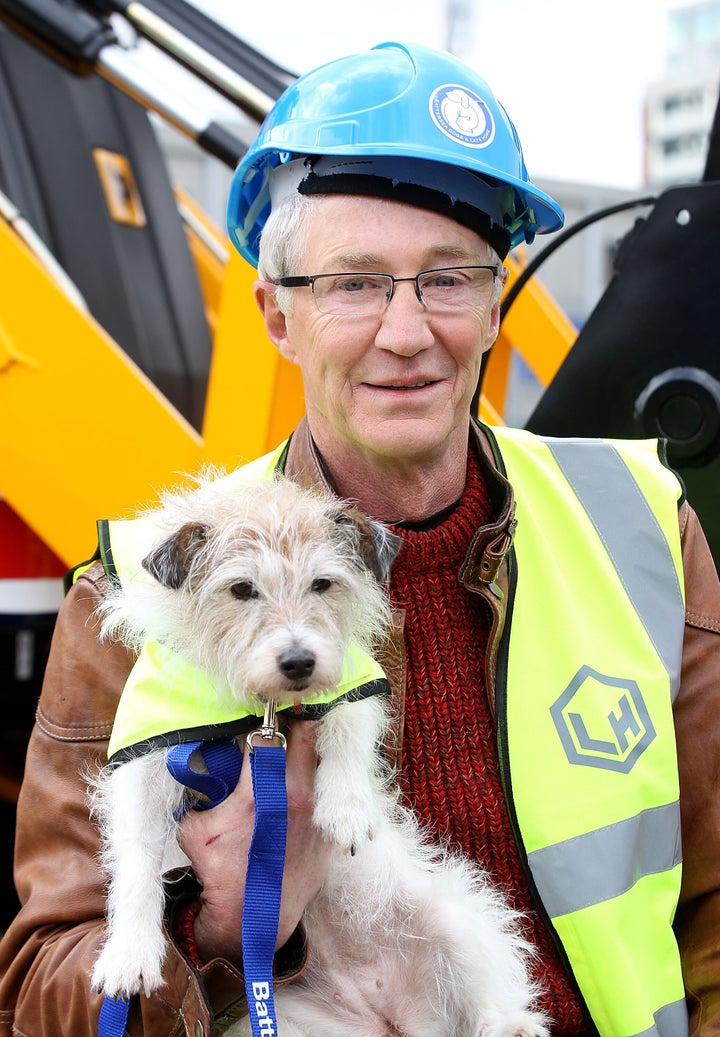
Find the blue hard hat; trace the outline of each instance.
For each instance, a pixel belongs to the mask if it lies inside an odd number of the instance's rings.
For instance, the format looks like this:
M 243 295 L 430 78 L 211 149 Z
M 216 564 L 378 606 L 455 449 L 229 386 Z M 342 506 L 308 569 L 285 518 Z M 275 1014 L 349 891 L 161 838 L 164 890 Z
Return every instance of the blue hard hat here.
M 260 235 L 271 209 L 271 181 L 289 176 L 292 187 L 304 193 L 338 192 L 386 195 L 444 211 L 471 226 L 467 213 L 482 214 L 485 222 L 477 229 L 503 253 L 523 241 L 530 243 L 536 235 L 561 228 L 564 214 L 556 202 L 530 182 L 515 127 L 485 81 L 466 64 L 450 54 L 424 46 L 386 42 L 362 53 L 339 58 L 299 77 L 279 98 L 262 124 L 257 137 L 235 171 L 228 199 L 227 224 L 232 242 L 252 265 L 257 266 Z M 410 193 L 393 194 L 398 183 L 410 186 Z M 442 196 L 444 207 L 435 203 Z

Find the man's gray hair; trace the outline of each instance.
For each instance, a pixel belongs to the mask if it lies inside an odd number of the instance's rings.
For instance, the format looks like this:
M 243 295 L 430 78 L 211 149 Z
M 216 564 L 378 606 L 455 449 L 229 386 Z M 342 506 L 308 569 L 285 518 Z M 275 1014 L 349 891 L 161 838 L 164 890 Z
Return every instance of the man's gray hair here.
M 258 272 L 260 277 L 269 281 L 275 281 L 282 277 L 301 274 L 300 267 L 305 242 L 306 224 L 310 214 L 317 204 L 317 196 L 312 197 L 293 192 L 284 197 L 272 210 L 262 231 L 259 246 Z M 288 314 L 292 311 L 293 290 L 279 286 L 276 290 L 277 303 L 283 313 Z

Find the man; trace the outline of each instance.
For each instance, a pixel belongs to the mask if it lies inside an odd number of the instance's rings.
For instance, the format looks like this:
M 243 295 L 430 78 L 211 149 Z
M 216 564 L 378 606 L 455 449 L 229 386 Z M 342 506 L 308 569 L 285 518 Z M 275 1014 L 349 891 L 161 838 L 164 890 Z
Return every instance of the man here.
M 527 179 L 514 128 L 482 79 L 440 51 L 389 44 L 302 76 L 278 101 L 233 179 L 228 224 L 235 244 L 261 272 L 254 292 L 272 342 L 302 370 L 308 416 L 290 440 L 283 470 L 302 484 L 326 484 L 396 530 L 404 541 L 389 582 L 399 628 L 383 662 L 401 715 L 398 754 L 401 793 L 432 832 L 480 861 L 525 918 L 553 1034 L 720 1034 L 720 819 L 718 815 L 720 587 L 698 522 L 652 445 L 549 442 L 510 430 L 482 430 L 469 417 L 482 357 L 498 334 L 502 257 L 519 241 L 560 226 L 561 211 Z M 61 610 L 19 805 L 17 879 L 23 909 L 1 946 L 0 1034 L 95 1034 L 99 998 L 89 992 L 87 973 L 102 937 L 103 878 L 94 861 L 98 843 L 83 801 L 82 765 L 103 755 L 118 698 L 133 660 L 118 646 L 98 645 L 90 618 L 107 579 L 96 565 L 78 579 Z M 216 808 L 183 820 L 183 847 L 193 866 L 168 886 L 168 931 L 172 941 L 158 995 L 133 998 L 127 1029 L 133 1035 L 222 1033 L 231 1018 L 245 1013 L 239 926 L 253 811 L 247 767 L 235 792 Z M 302 912 L 322 882 L 328 850 L 310 823 L 314 755 L 312 723 L 295 722 L 288 737 L 289 846 L 275 965 L 276 981 L 291 982 L 303 962 Z M 391 1031 L 392 1020 L 374 1020 L 367 1032 Z

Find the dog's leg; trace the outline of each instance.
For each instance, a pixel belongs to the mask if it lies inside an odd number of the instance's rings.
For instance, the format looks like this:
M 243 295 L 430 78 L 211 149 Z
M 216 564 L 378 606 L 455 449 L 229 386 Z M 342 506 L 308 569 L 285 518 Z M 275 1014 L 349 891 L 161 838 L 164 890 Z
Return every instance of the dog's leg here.
M 458 858 L 446 860 L 436 871 L 423 908 L 420 929 L 429 936 L 428 945 L 433 948 L 432 970 L 436 977 L 436 1011 L 446 1027 L 437 1029 L 438 1037 L 452 1037 L 465 1032 L 475 1037 L 548 1037 L 547 1020 L 531 1008 L 538 991 L 531 982 L 528 969 L 530 949 L 518 930 L 519 919 L 481 873 Z
M 94 783 L 92 807 L 100 827 L 103 843 L 102 862 L 109 875 L 107 906 L 107 937 L 92 973 L 92 986 L 112 997 L 127 997 L 144 989 L 147 995 L 160 986 L 162 964 L 166 948 L 162 928 L 164 901 L 162 862 L 168 842 L 173 837 L 176 825 L 173 815 L 182 801 L 183 789 L 168 773 L 165 766 L 165 751 L 159 751 L 105 770 Z
M 363 700 L 337 703 L 319 723 L 316 744 L 319 760 L 315 786 L 314 822 L 326 836 L 345 849 L 351 849 L 373 835 L 382 813 L 382 801 L 378 771 L 378 747 L 387 724 L 385 703 L 378 695 Z

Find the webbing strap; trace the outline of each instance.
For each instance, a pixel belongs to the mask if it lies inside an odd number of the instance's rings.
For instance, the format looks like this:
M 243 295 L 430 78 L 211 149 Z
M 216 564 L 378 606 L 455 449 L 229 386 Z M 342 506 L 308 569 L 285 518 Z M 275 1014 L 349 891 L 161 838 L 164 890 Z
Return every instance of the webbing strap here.
M 273 963 L 278 927 L 287 830 L 287 794 L 285 776 L 285 747 L 259 745 L 254 748 L 250 758 L 255 807 L 255 825 L 249 855 L 242 923 L 242 952 L 247 1002 L 253 1037 L 263 1037 L 277 1033 L 272 978 Z
M 200 794 L 203 798 L 194 805 L 199 809 L 209 809 L 221 803 L 234 790 L 238 783 L 242 764 L 242 753 L 234 737 L 216 741 L 195 741 L 172 746 L 168 751 L 166 761 L 167 769 L 175 780 L 187 787 Z M 191 766 L 191 758 L 196 751 L 200 753 L 207 768 L 207 773 L 199 772 Z
M 129 999 L 115 999 L 105 996 L 102 1003 L 98 1023 L 98 1037 L 123 1037 L 126 1027 L 130 1003 Z

